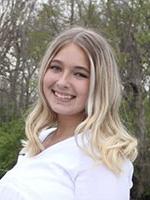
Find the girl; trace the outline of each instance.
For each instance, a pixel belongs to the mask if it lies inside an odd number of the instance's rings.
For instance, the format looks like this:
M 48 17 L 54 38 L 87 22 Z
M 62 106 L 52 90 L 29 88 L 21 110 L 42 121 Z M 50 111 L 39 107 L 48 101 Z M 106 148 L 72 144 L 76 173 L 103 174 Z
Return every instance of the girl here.
M 118 112 L 121 98 L 121 85 L 116 62 L 110 46 L 102 36 L 91 30 L 79 27 L 75 27 L 65 31 L 61 34 L 51 43 L 46 52 L 42 61 L 39 76 L 39 98 L 35 107 L 27 119 L 26 124 L 26 129 L 27 141 L 23 150 L 22 150 L 17 163 L 0 181 L 0 199 L 7 200 L 42 200 L 61 200 L 129 200 L 132 183 L 133 168 L 132 161 L 136 158 L 137 152 L 137 143 L 136 139 L 129 135 L 122 124 L 120 120 Z

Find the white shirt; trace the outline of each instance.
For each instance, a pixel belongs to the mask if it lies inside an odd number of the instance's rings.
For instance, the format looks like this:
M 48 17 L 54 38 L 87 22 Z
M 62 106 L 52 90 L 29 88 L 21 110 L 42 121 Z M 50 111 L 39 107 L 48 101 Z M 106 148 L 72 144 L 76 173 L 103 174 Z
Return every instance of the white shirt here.
M 0 181 L 0 200 L 129 200 L 130 193 L 130 189 L 132 186 L 132 182 L 133 166 L 130 161 L 126 161 L 123 166 L 123 173 L 117 176 L 109 170 L 106 166 L 102 164 L 98 165 L 77 146 L 75 141 L 75 137 L 73 136 L 49 147 L 37 155 L 33 157 L 23 156 L 19 156 L 17 164 L 9 171 L 5 175 Z M 42 132 L 40 137 L 42 141 L 53 129 L 49 129 Z M 81 137 L 79 133 L 78 137 Z

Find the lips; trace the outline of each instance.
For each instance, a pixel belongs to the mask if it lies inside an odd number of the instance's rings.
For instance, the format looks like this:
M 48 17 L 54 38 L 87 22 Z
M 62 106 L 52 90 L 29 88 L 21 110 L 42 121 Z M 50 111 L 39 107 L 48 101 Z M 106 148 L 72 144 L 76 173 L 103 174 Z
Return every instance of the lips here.
M 70 100 L 74 98 L 75 98 L 75 96 L 70 94 L 65 93 L 53 90 L 52 89 L 53 94 L 58 98 L 64 100 Z

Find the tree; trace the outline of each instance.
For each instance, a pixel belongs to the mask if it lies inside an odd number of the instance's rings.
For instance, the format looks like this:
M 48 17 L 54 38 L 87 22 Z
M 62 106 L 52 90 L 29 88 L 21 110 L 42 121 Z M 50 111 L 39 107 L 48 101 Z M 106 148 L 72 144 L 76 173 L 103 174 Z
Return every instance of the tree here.
M 137 200 L 142 200 L 150 195 L 150 169 L 150 158 L 149 154 L 150 148 L 150 73 L 149 47 L 150 37 L 149 31 L 150 27 L 150 21 L 149 12 L 150 6 L 148 0 L 100 0 L 65 0 L 58 0 L 60 1 L 49 0 L 45 3 L 41 2 L 37 4 L 35 1 L 1 0 L 1 8 L 2 13 L 0 17 L 0 41 L 1 45 L 0 52 L 0 109 L 1 113 L 0 118 L 0 122 L 8 121 L 16 116 L 20 116 L 22 112 L 28 108 L 35 100 L 36 94 L 37 74 L 39 62 L 49 42 L 60 32 L 65 28 L 74 25 L 81 25 L 94 28 L 99 32 L 102 32 L 105 37 L 109 38 L 109 41 L 114 48 L 118 59 L 118 63 L 123 85 L 123 101 L 121 109 L 121 113 L 124 121 L 129 130 L 135 134 L 139 141 L 139 156 L 135 166 L 134 185 L 132 196 Z M 2 129 L 0 129 L 0 136 L 5 137 Z
M 2 112 L 0 119 L 0 121 L 5 121 L 9 120 L 12 116 L 14 117 L 19 115 L 21 111 L 26 108 L 29 103 L 29 98 L 31 89 L 29 86 L 31 78 L 37 67 L 34 65 L 33 61 L 29 56 L 27 50 L 28 40 L 27 35 L 28 27 L 28 23 L 30 19 L 32 10 L 34 9 L 35 1 L 22 1 L 16 0 L 10 1 L 2 0 L 1 5 L 2 13 L 0 17 L 0 41 L 1 45 L 0 50 L 0 80 L 1 84 L 0 89 L 0 94 L 1 98 L 0 109 Z

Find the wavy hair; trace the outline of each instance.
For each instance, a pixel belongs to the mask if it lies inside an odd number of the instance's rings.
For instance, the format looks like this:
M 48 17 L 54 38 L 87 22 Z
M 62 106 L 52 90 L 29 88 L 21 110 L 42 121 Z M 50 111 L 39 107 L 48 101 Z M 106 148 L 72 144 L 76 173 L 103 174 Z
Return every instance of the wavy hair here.
M 116 173 L 120 173 L 123 160 L 129 159 L 133 162 L 137 155 L 137 141 L 133 136 L 129 135 L 121 121 L 119 115 L 119 109 L 121 98 L 121 83 L 116 62 L 115 60 L 113 51 L 110 45 L 102 35 L 92 30 L 81 27 L 74 27 L 65 31 L 55 38 L 48 48 L 42 60 L 39 75 L 39 98 L 32 112 L 28 116 L 26 122 L 26 133 L 27 139 L 26 147 L 31 156 L 37 154 L 44 149 L 42 144 L 39 139 L 39 133 L 44 128 L 57 126 L 57 121 L 56 114 L 52 111 L 47 102 L 43 93 L 43 77 L 50 63 L 59 50 L 67 44 L 73 43 L 82 48 L 89 58 L 90 64 L 90 85 L 88 101 L 86 108 L 87 117 L 78 126 L 75 131 L 75 136 L 83 131 L 83 138 L 86 134 L 84 133 L 90 130 L 90 138 L 88 147 L 85 145 L 82 146 L 78 144 L 81 148 L 95 160 L 102 162 L 111 170 Z M 83 139 L 83 145 L 84 143 L 84 137 Z

